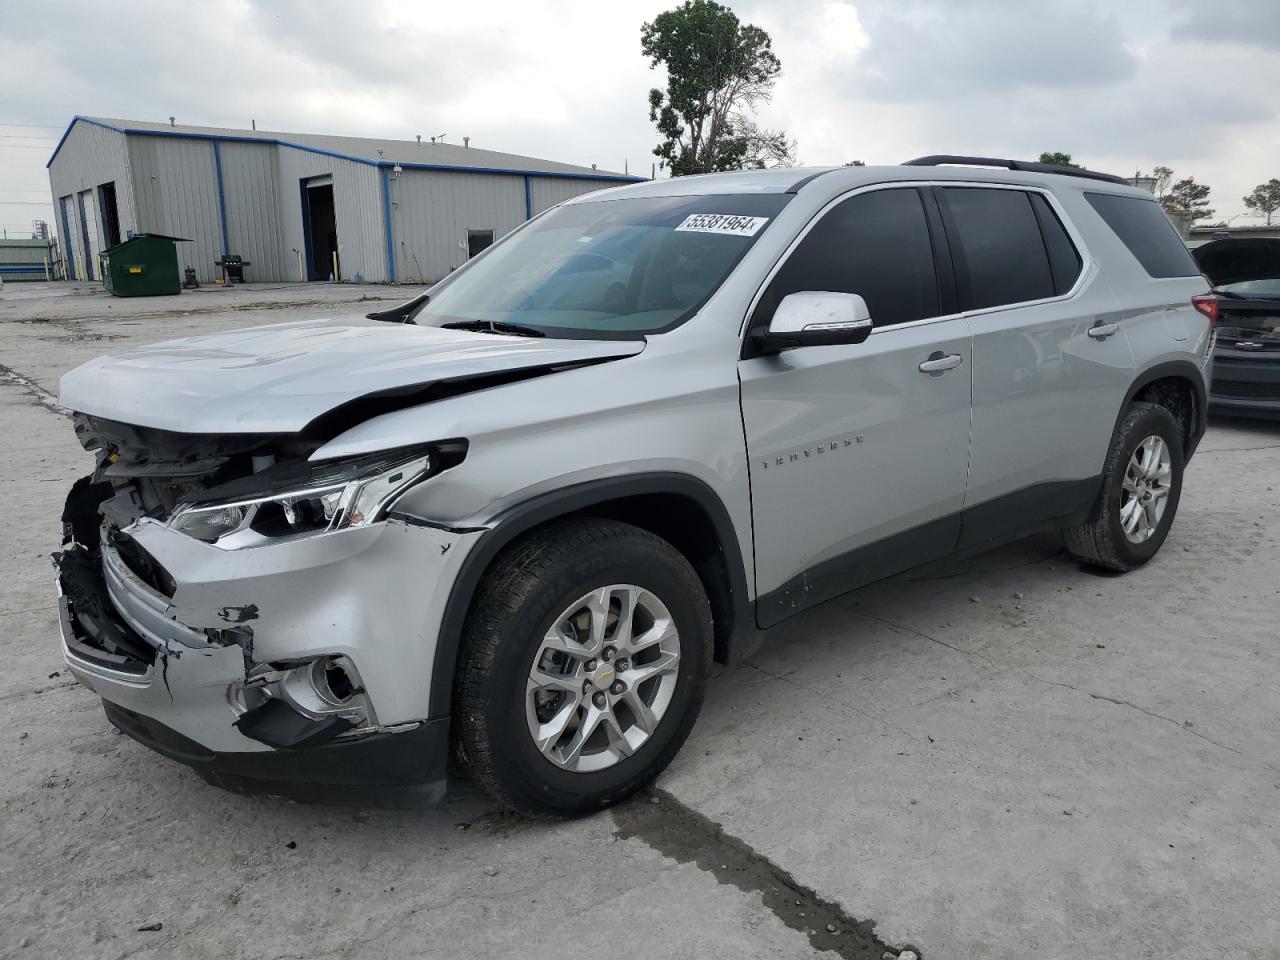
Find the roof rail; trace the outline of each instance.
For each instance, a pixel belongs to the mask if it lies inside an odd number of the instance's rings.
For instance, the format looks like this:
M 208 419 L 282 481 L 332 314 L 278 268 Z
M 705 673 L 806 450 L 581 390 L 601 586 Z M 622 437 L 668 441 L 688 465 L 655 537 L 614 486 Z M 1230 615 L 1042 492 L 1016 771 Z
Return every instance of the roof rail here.
M 931 166 L 948 165 L 1001 167 L 1016 171 L 1073 176 L 1124 185 L 1132 185 L 1121 177 L 1080 168 L 1035 162 L 1005 159 L 949 155 L 931 155 L 907 161 L 902 165 L 911 166 Z

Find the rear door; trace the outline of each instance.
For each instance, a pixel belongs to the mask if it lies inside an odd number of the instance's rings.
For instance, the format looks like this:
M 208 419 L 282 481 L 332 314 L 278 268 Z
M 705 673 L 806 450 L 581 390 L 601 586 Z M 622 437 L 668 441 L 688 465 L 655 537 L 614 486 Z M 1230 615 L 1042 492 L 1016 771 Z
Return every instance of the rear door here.
M 1088 507 L 1096 495 L 1096 483 L 1117 416 L 1133 377 L 1132 355 L 1110 292 L 1100 283 L 1079 236 L 1049 192 L 989 184 L 935 187 L 950 239 L 959 292 L 973 336 L 973 414 L 971 463 L 961 548 L 1001 539 Z
M 970 404 L 970 339 L 966 321 L 956 313 L 954 282 L 937 208 L 927 190 L 910 186 L 871 189 L 837 201 L 820 215 L 795 244 L 767 284 L 751 316 L 750 328 L 766 327 L 780 299 L 793 292 L 856 292 L 866 300 L 875 326 L 867 341 L 859 345 L 805 347 L 770 356 L 752 356 L 749 339 L 739 369 L 752 498 L 759 621 L 765 626 L 830 597 L 950 551 L 956 543 L 968 456 Z

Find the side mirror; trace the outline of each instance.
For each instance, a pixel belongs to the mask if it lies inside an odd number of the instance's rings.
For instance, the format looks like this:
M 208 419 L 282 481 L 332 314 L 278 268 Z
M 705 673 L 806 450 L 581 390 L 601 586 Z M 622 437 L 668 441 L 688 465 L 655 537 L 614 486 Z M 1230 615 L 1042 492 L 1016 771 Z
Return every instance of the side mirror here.
M 750 336 L 762 354 L 775 354 L 787 349 L 808 346 L 858 344 L 866 340 L 874 327 L 865 300 L 858 294 L 823 292 L 800 292 L 787 295 L 778 305 L 767 330 L 757 330 Z

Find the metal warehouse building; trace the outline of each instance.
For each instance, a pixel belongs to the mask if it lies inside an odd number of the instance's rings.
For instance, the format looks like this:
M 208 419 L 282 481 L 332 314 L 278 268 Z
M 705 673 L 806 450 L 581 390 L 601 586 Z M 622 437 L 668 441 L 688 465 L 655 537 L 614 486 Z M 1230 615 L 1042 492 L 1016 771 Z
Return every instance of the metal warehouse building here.
M 248 262 L 244 278 L 251 281 L 327 280 L 337 260 L 338 280 L 433 283 L 493 241 L 537 213 L 575 195 L 643 178 L 450 144 L 197 127 L 76 116 L 46 164 L 68 277 L 100 280 L 97 254 L 135 233 L 156 233 L 190 240 L 178 245 L 179 261 L 208 283 L 221 273 L 214 263 L 227 254 Z

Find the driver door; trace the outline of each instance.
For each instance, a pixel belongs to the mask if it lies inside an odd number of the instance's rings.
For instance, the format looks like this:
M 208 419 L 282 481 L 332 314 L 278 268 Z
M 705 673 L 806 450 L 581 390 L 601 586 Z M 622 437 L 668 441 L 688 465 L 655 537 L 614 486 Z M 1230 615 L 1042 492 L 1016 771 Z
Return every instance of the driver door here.
M 792 292 L 860 293 L 868 305 L 875 328 L 865 342 L 854 345 L 801 347 L 773 355 L 756 355 L 749 338 L 740 364 L 741 402 L 749 464 L 755 546 L 758 621 L 763 628 L 836 595 L 950 552 L 957 542 L 968 468 L 971 404 L 971 340 L 967 321 L 956 313 L 955 288 L 946 241 L 932 196 L 911 186 L 866 190 L 835 203 L 816 219 L 775 272 L 752 315 L 750 329 L 767 326 L 779 301 Z

